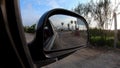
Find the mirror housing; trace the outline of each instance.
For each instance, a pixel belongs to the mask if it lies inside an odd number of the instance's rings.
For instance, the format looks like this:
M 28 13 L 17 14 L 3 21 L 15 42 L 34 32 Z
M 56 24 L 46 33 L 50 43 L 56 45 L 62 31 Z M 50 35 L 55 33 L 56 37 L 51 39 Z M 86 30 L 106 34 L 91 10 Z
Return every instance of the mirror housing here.
M 72 53 L 73 53 L 79 49 L 87 46 L 88 45 L 84 46 L 79 46 L 65 49 L 55 50 L 48 50 L 44 49 L 45 45 L 44 47 L 44 37 L 43 39 L 44 33 L 44 27 L 45 23 L 51 24 L 47 22 L 49 21 L 48 20 L 50 16 L 58 14 L 66 15 L 78 18 L 82 20 L 84 22 L 87 29 L 88 41 L 89 39 L 89 29 L 88 24 L 84 18 L 78 14 L 75 13 L 64 9 L 54 9 L 52 10 L 51 10 L 45 13 L 40 19 L 37 25 L 35 38 L 30 44 L 29 42 L 29 46 L 28 44 L 31 53 L 32 59 L 35 61 L 46 60 L 47 59 L 56 58 L 61 59 L 71 54 Z M 54 43 L 54 39 L 53 41 L 52 39 L 50 44 Z M 51 47 L 52 46 L 48 45 L 47 48 Z

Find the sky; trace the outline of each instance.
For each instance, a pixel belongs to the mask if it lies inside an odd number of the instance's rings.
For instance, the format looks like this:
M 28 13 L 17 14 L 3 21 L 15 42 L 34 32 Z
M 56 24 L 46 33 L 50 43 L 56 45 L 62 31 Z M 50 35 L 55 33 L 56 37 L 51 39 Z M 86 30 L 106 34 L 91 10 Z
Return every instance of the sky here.
M 76 6 L 77 6 L 78 3 L 86 3 L 90 1 L 91 0 L 20 0 L 20 8 L 21 12 L 22 20 L 24 26 L 28 26 L 38 22 L 38 21 L 40 18 L 45 12 L 55 8 L 62 8 L 70 10 Z
M 70 10 L 76 6 L 79 4 L 77 3 L 86 3 L 90 1 L 91 0 L 19 0 L 20 2 L 19 1 L 20 5 L 20 6 L 22 21 L 24 26 L 29 26 L 33 24 L 37 23 L 40 18 L 45 12 L 55 8 L 62 8 Z M 114 7 L 115 3 L 115 0 L 111 0 L 111 1 Z M 117 21 L 120 22 L 119 20 L 120 16 L 120 15 L 117 15 L 117 19 L 118 17 Z M 120 7 L 118 7 L 117 14 L 120 10 Z M 116 0 L 116 5 L 119 1 L 120 3 L 120 0 Z M 118 23 L 118 27 L 119 29 L 120 27 L 119 27 L 120 23 Z M 94 2 L 99 0 L 93 0 Z M 112 26 L 114 29 L 114 26 L 112 23 L 113 26 Z M 112 8 L 114 8 L 113 6 Z

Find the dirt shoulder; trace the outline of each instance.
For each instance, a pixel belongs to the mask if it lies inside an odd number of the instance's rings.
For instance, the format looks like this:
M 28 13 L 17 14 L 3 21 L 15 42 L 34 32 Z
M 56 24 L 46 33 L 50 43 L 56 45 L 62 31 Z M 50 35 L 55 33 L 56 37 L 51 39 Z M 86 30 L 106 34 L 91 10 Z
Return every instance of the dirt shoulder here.
M 120 68 L 120 52 L 119 48 L 118 50 L 114 49 L 116 50 L 109 50 L 98 48 L 85 48 L 80 50 L 79 50 L 71 55 L 61 60 L 51 64 L 43 67 L 44 68 Z

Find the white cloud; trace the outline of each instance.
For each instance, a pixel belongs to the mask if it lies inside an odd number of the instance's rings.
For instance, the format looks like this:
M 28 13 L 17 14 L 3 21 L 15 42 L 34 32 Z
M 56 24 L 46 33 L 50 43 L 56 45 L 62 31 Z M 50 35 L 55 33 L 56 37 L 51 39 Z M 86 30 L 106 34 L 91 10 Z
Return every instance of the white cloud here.
M 45 5 L 51 8 L 60 8 L 62 7 L 58 4 L 63 3 L 66 1 L 64 0 L 43 0 L 45 1 L 39 0 L 34 1 L 37 3 L 35 4 L 41 5 Z
M 60 8 L 61 7 L 56 0 L 47 0 L 49 6 L 51 6 L 51 8 Z

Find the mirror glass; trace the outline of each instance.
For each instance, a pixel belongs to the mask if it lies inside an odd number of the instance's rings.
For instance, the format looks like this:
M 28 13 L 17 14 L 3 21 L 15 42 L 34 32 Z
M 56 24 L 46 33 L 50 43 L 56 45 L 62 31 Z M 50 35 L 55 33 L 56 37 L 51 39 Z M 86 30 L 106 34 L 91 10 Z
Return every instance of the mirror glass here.
M 85 24 L 86 23 L 82 21 L 82 19 L 70 16 L 58 14 L 59 15 L 54 15 L 50 17 L 49 18 L 47 23 L 45 24 L 44 29 L 44 49 L 49 50 L 47 51 L 52 50 L 58 50 L 71 48 L 79 46 L 86 46 L 87 44 L 87 28 Z

